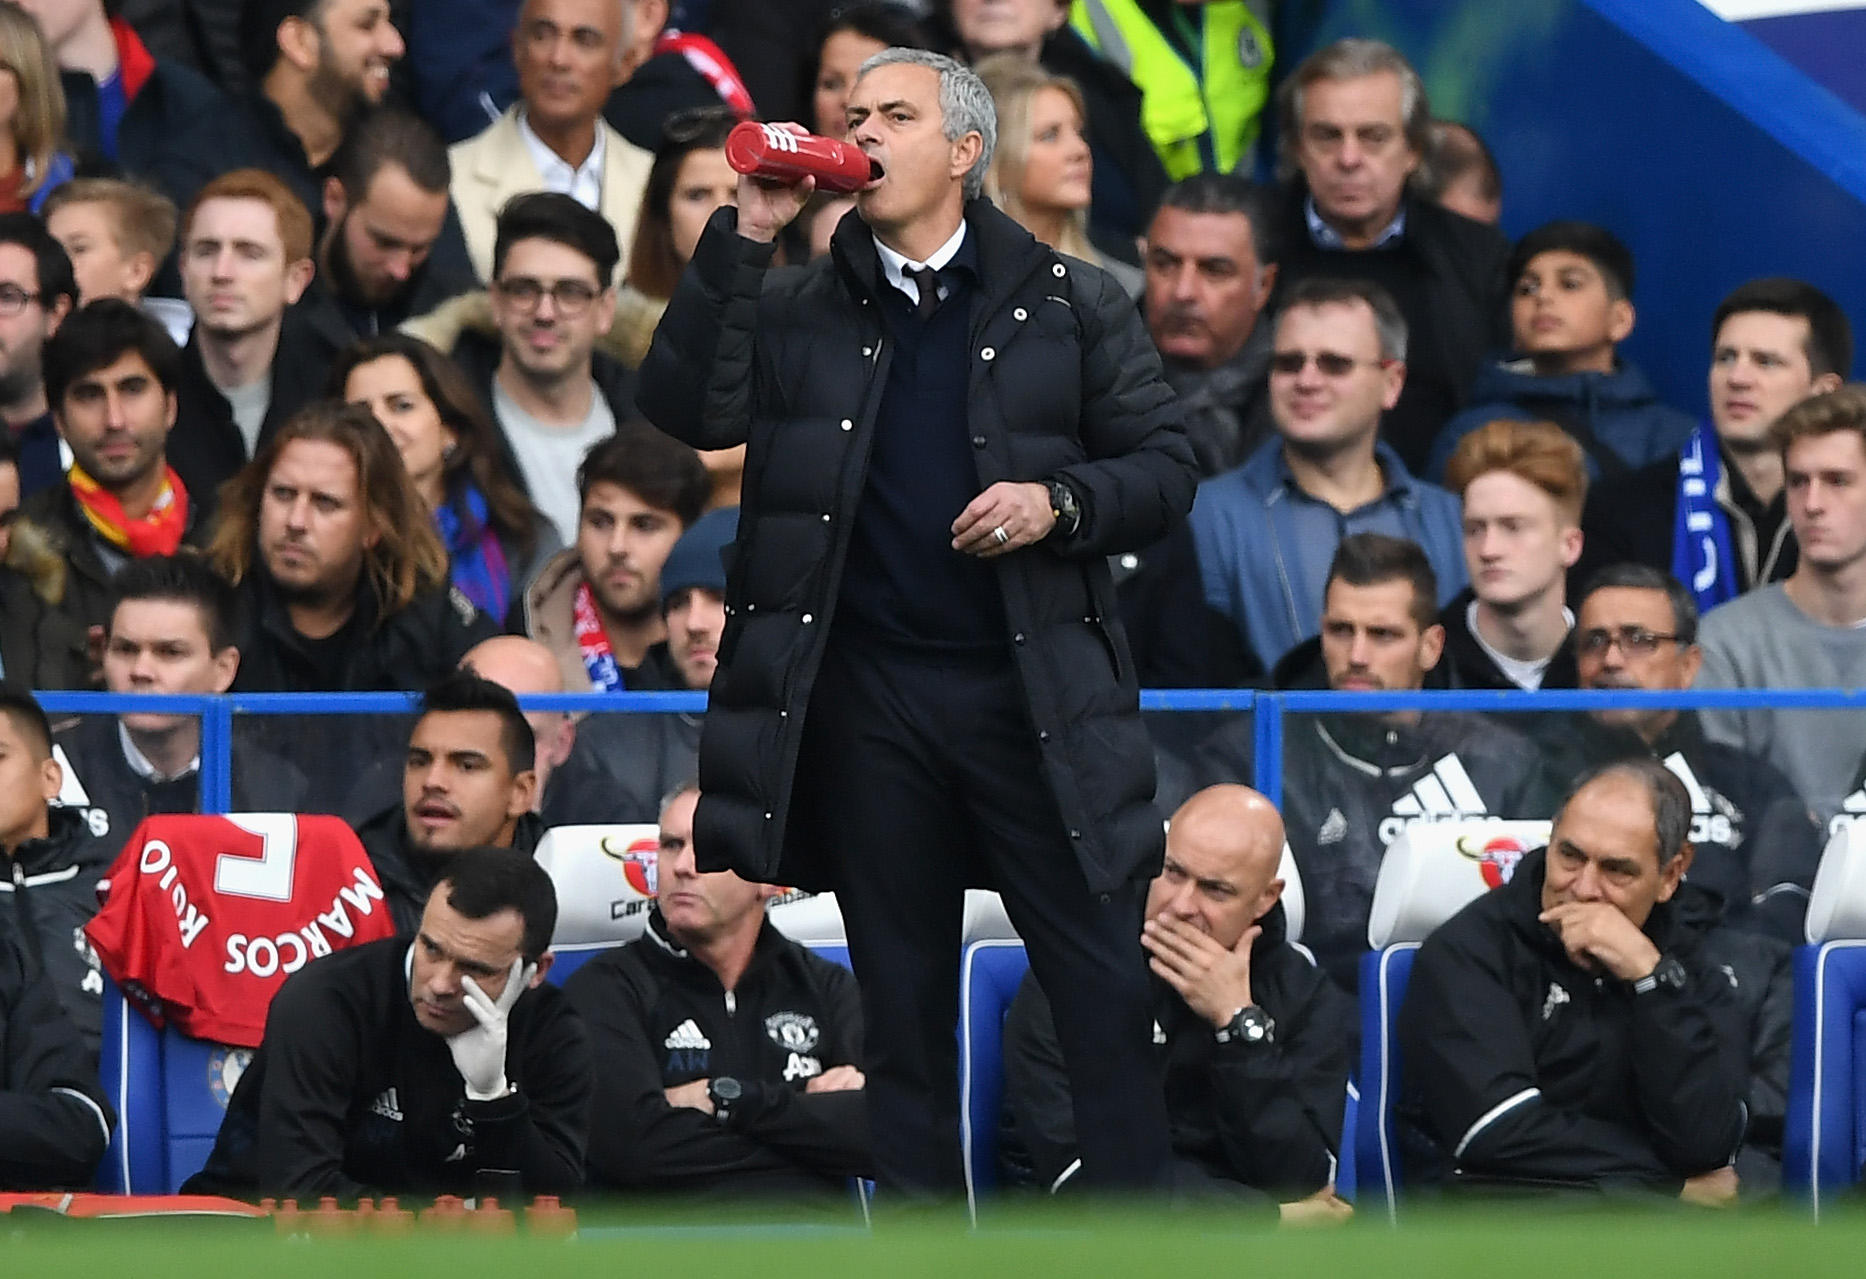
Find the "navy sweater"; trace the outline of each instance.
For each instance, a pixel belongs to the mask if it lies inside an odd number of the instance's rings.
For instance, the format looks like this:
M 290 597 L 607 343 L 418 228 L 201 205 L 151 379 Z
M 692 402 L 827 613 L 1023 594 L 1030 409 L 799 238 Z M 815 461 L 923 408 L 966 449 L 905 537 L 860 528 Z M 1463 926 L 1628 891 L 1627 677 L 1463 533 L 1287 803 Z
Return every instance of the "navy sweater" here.
M 922 322 L 904 293 L 883 280 L 878 299 L 894 346 L 876 422 L 866 481 L 841 588 L 842 632 L 895 647 L 950 653 L 1003 651 L 1007 624 L 992 563 L 952 550 L 952 523 L 981 489 L 968 422 L 968 320 L 977 281 L 976 255 L 969 234 L 940 277 L 948 293 L 931 317 Z

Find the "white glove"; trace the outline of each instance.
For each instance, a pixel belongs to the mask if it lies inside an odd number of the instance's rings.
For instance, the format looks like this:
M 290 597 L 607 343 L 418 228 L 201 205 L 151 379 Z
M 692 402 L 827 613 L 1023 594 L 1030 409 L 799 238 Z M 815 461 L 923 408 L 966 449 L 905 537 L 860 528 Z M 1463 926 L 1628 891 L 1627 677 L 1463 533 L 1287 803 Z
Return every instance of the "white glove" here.
M 464 1081 L 467 1099 L 477 1101 L 489 1101 L 504 1096 L 509 1090 L 505 1069 L 508 1018 L 511 1009 L 535 976 L 536 964 L 527 964 L 521 956 L 514 959 L 504 989 L 496 1002 L 488 996 L 471 976 L 462 976 L 463 1002 L 478 1024 L 449 1038 L 448 1043 L 454 1062 Z

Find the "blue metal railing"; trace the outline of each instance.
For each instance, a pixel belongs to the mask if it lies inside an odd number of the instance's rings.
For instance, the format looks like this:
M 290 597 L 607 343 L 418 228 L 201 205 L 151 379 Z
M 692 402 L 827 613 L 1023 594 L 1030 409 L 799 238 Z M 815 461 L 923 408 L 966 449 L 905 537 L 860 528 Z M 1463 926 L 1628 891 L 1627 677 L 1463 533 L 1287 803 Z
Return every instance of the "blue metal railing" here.
M 1141 710 L 1148 713 L 1250 713 L 1253 717 L 1256 787 L 1276 804 L 1281 802 L 1281 766 L 1284 716 L 1324 713 L 1446 712 L 1512 714 L 1619 709 L 1736 710 L 1866 710 L 1866 690 L 1829 689 L 1642 691 L 1624 690 L 1535 692 L 1483 690 L 1383 692 L 1265 691 L 1245 690 L 1146 690 L 1141 693 Z M 205 812 L 226 812 L 231 806 L 235 716 L 332 715 L 406 715 L 417 709 L 418 693 L 146 695 L 58 691 L 38 694 L 49 715 L 117 714 L 130 711 L 201 715 L 202 807 Z M 626 713 L 688 713 L 705 711 L 706 695 L 692 692 L 625 693 L 527 694 L 518 699 L 527 711 Z

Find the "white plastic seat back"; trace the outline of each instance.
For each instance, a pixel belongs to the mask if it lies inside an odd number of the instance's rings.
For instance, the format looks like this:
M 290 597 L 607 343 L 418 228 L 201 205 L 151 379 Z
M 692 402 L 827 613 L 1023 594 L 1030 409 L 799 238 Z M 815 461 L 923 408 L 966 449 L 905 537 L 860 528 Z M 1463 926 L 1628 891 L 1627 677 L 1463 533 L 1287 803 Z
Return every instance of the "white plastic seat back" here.
M 1375 951 L 1397 943 L 1422 942 L 1430 932 L 1475 898 L 1507 882 L 1523 855 L 1546 844 L 1551 827 L 1550 821 L 1475 820 L 1416 823 L 1401 833 L 1386 852 L 1378 878 L 1369 919 L 1368 940 Z
M 1807 940 L 1811 943 L 1839 940 L 1866 939 L 1866 819 L 1851 819 L 1839 822 L 1826 845 L 1813 882 L 1805 924 Z
M 658 827 L 650 823 L 558 826 L 546 831 L 533 856 L 551 876 L 557 892 L 558 917 L 553 946 L 597 946 L 622 944 L 638 937 L 645 927 L 654 894 Z

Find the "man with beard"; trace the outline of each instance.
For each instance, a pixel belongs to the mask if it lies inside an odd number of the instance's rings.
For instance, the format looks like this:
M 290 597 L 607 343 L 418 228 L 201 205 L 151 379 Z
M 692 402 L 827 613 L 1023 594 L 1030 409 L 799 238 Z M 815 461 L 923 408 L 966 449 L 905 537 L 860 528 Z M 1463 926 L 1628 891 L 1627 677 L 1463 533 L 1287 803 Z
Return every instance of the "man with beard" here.
M 236 691 L 383 691 L 426 687 L 446 675 L 473 644 L 496 633 L 496 626 L 447 580 L 447 555 L 390 439 L 366 408 L 323 401 L 309 406 L 285 425 L 226 489 L 208 553 L 218 570 L 239 588 L 243 615 Z M 306 811 L 336 812 L 375 754 L 401 748 L 399 731 L 391 743 L 373 720 L 335 716 L 278 721 L 274 730 L 288 739 L 290 756 L 316 770 Z
M 453 854 L 464 848 L 489 846 L 509 849 L 529 857 L 544 829 L 533 808 L 538 789 L 532 729 L 511 691 L 467 670 L 455 672 L 427 690 L 406 751 L 401 800 L 358 827 L 358 833 L 375 866 L 399 932 L 410 932 L 419 922 L 423 908 Z
M 21 512 L 65 563 L 65 588 L 56 607 L 79 629 L 103 628 L 113 605 L 113 578 L 125 564 L 144 557 L 172 555 L 181 545 L 203 543 L 207 524 L 198 499 L 182 483 L 166 457 L 166 442 L 176 418 L 180 355 L 161 324 L 124 301 L 108 297 L 78 311 L 44 345 L 45 386 L 60 433 L 74 458 L 64 479 L 27 500 Z
M 245 0 L 240 19 L 241 56 L 254 87 L 239 114 L 237 137 L 230 139 L 227 168 L 249 166 L 265 169 L 281 177 L 309 210 L 321 206 L 320 175 L 361 113 L 382 102 L 389 87 L 391 70 L 406 50 L 401 35 L 391 20 L 389 0 Z
M 1799 944 L 1813 876 L 1821 853 L 1821 831 L 1781 770 L 1757 754 L 1707 739 L 1696 712 L 1640 709 L 1590 712 L 1566 718 L 1563 729 L 1538 735 L 1553 776 L 1567 778 L 1618 758 L 1657 758 L 1684 783 L 1692 804 L 1690 840 L 1695 850 L 1690 882 L 1715 890 L 1723 899 L 1727 922 Z M 1691 687 L 1704 660 L 1697 642 L 1698 612 L 1691 592 L 1670 575 L 1646 565 L 1624 564 L 1607 568 L 1592 578 L 1580 603 L 1572 639 L 1580 687 L 1590 689 L 1683 690 Z
M 300 304 L 335 352 L 358 338 L 378 336 L 476 286 L 463 236 L 448 194 L 451 171 L 444 142 L 424 121 L 406 112 L 386 109 L 369 114 L 352 129 L 331 160 L 321 193 L 325 228 L 316 252 L 317 274 Z
M 579 505 L 574 543 L 545 564 L 525 596 L 525 633 L 554 651 L 563 670 L 565 691 L 643 690 L 673 686 L 663 664 L 646 662 L 650 649 L 666 637 L 659 576 L 681 534 L 700 517 L 711 488 L 704 466 L 693 450 L 644 423 L 629 423 L 592 449 L 577 470 Z
M 1343 538 L 1364 532 L 1408 539 L 1423 547 L 1441 592 L 1434 607 L 1446 605 L 1466 584 L 1459 501 L 1443 490 L 1413 478 L 1398 454 L 1379 437 L 1382 412 L 1396 403 L 1407 375 L 1408 325 L 1388 292 L 1366 281 L 1316 278 L 1290 288 L 1275 321 L 1269 395 L 1277 432 L 1243 466 L 1201 484 L 1190 522 L 1207 603 L 1238 626 L 1266 670 L 1317 630 L 1331 561 Z
M 41 364 L 43 346 L 76 304 L 78 294 L 69 255 L 36 217 L 26 213 L 0 214 L 0 418 L 15 448 L 22 499 L 56 484 L 64 473 L 56 429 L 45 394 Z
M 1357 713 L 1291 716 L 1285 723 L 1283 816 L 1310 909 L 1303 939 L 1323 968 L 1348 992 L 1355 992 L 1376 880 L 1386 851 L 1409 827 L 1453 819 L 1525 817 L 1548 811 L 1534 748 L 1527 740 L 1479 715 L 1438 712 Z M 1296 651 L 1318 648 L 1329 688 L 1343 693 L 1419 690 L 1444 653 L 1445 631 L 1438 621 L 1437 586 L 1432 568 L 1416 543 L 1366 532 L 1343 539 L 1329 568 L 1318 640 Z M 1213 736 L 1193 763 L 1198 786 L 1254 779 L 1254 726 L 1246 716 Z
M 212 503 L 220 484 L 242 469 L 290 416 L 320 396 L 329 362 L 303 315 L 292 307 L 312 279 L 312 222 L 306 206 L 272 173 L 247 168 L 229 173 L 205 185 L 184 215 L 180 240 L 184 293 L 197 319 L 184 352 L 177 421 L 169 442 L 170 459 L 189 491 Z

